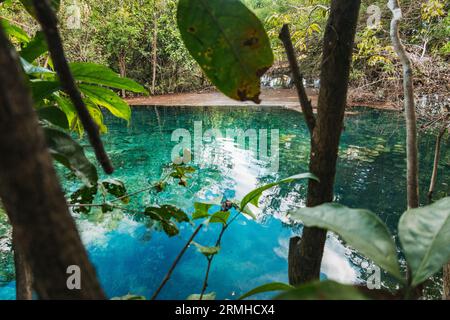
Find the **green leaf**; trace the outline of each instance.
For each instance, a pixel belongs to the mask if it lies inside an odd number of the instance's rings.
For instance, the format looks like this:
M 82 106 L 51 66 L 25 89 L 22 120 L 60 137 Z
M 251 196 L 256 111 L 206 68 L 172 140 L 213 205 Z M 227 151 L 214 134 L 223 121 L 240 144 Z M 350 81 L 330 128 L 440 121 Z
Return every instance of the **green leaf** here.
M 68 135 L 55 129 L 45 128 L 45 133 L 49 150 L 55 160 L 59 162 L 75 173 L 75 175 L 81 179 L 87 186 L 92 186 L 97 184 L 98 178 L 96 167 L 87 159 L 81 146 Z
M 274 283 L 265 284 L 256 288 L 253 289 L 241 296 L 238 300 L 242 300 L 251 296 L 262 293 L 266 292 L 279 291 L 284 291 L 294 289 L 294 287 L 288 284 L 278 282 L 274 282 Z
M 207 300 L 205 301 L 211 300 L 215 300 L 216 298 L 216 293 L 214 292 L 206 294 L 205 293 L 202 297 L 202 300 Z M 200 294 L 193 294 L 189 296 L 188 295 L 187 300 L 200 300 Z
M 178 228 L 172 219 L 178 222 L 189 222 L 189 217 L 180 209 L 170 205 L 164 205 L 160 207 L 150 207 L 146 208 L 144 214 L 148 216 L 152 219 L 160 223 L 165 233 L 171 237 L 177 235 L 179 232 Z
M 297 209 L 290 213 L 290 218 L 297 222 L 301 222 L 308 227 L 316 227 L 329 230 L 339 235 L 349 245 L 399 279 L 403 281 L 399 268 L 395 242 L 387 227 L 378 216 L 368 210 L 362 209 L 352 209 L 336 203 L 328 203 L 312 208 L 305 208 Z
M 114 297 L 110 299 L 112 300 L 145 300 L 147 299 L 143 296 L 134 295 L 130 294 L 127 294 L 127 295 L 119 297 Z
M 38 110 L 38 115 L 41 120 L 45 120 L 49 122 L 54 125 L 66 130 L 69 129 L 69 126 L 67 118 L 64 112 L 60 109 L 56 107 L 46 107 Z
M 324 281 L 319 281 L 308 283 L 292 290 L 285 291 L 276 297 L 275 299 L 282 300 L 370 300 L 355 287 L 349 285 L 345 285 L 329 280 Z
M 79 88 L 82 93 L 86 96 L 94 103 L 98 105 L 106 108 L 115 116 L 129 121 L 131 116 L 131 110 L 128 104 L 115 93 L 108 89 L 101 87 L 83 84 L 79 84 Z
M 5 19 L 0 19 L 0 22 L 6 35 L 10 36 L 10 37 L 14 38 L 21 43 L 26 43 L 30 41 L 30 39 L 27 33 L 21 28 L 20 27 L 10 23 L 10 22 Z
M 48 69 L 42 67 L 36 66 L 30 63 L 21 57 L 20 56 L 20 60 L 25 73 L 28 75 L 33 75 L 50 74 L 54 74 L 54 72 Z
M 273 64 L 273 55 L 268 37 L 259 19 L 241 1 L 235 0 L 180 0 L 178 5 L 177 18 L 178 26 L 184 43 L 191 55 L 197 62 L 214 85 L 226 95 L 234 99 L 242 101 L 250 100 L 259 103 L 260 87 L 260 78 Z
M 450 261 L 450 197 L 439 200 L 431 205 L 406 211 L 400 219 L 398 228 L 400 241 L 404 250 L 405 255 L 412 272 L 412 285 L 415 286 L 423 282 L 441 269 L 442 266 Z
M 206 203 L 195 202 L 194 205 L 195 212 L 192 214 L 192 219 L 195 220 L 208 217 L 210 216 L 208 212 L 209 210 L 213 205 L 214 204 Z
M 52 98 L 54 99 L 58 106 L 65 114 L 67 118 L 68 124 L 69 122 L 69 126 L 72 130 L 74 128 L 77 120 L 77 113 L 75 108 L 71 101 L 67 98 L 59 94 L 53 94 Z
M 219 246 L 215 246 L 211 247 L 203 246 L 193 241 L 191 243 L 196 247 L 198 251 L 207 257 L 210 257 L 219 253 L 220 249 L 220 247 Z
M 211 216 L 209 220 L 210 223 L 221 223 L 225 225 L 226 225 L 230 215 L 230 212 L 228 211 L 221 211 L 217 212 L 212 215 Z
M 47 43 L 46 42 L 44 33 L 41 31 L 37 31 L 35 35 L 20 52 L 20 56 L 27 61 L 32 62 L 42 55 L 48 51 Z
M 121 77 L 116 73 L 109 68 L 98 64 L 90 63 L 78 62 L 80 63 L 71 63 L 70 66 L 71 71 L 75 79 L 82 82 L 106 86 L 117 89 L 122 89 L 133 92 L 138 93 L 148 94 L 148 91 L 142 86 L 136 82 L 130 79 Z
M 47 98 L 47 99 L 51 98 L 52 94 L 57 91 L 61 89 L 61 86 L 59 82 L 55 81 L 29 81 L 32 92 L 33 101 L 38 105 L 42 104 L 43 100 Z
M 258 203 L 261 196 L 263 192 L 273 187 L 281 184 L 295 182 L 293 181 L 304 179 L 312 179 L 318 181 L 318 178 L 314 175 L 310 173 L 305 173 L 301 174 L 298 174 L 282 180 L 278 182 L 271 183 L 258 188 L 252 191 L 245 196 L 242 200 L 240 206 L 240 211 L 243 212 L 246 206 L 250 203 L 258 207 Z
M 121 181 L 117 179 L 109 179 L 102 181 L 102 185 L 106 191 L 108 193 L 112 195 L 117 198 L 121 198 L 121 202 L 125 203 L 125 204 L 129 203 L 130 199 L 129 197 L 124 197 L 127 195 L 127 191 L 124 183 Z
M 73 204 L 92 204 L 97 193 L 97 185 L 95 185 L 91 187 L 85 186 L 81 188 L 75 192 L 70 196 L 70 203 Z M 73 208 L 73 211 L 79 213 L 89 213 L 91 208 L 92 207 L 86 206 L 77 206 Z

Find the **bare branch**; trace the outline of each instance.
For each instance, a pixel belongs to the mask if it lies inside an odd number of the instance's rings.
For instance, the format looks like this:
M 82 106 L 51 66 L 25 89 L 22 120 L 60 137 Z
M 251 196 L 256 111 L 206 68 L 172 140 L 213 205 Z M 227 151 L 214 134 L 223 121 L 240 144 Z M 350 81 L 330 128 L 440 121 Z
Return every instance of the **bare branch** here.
M 312 135 L 315 125 L 315 119 L 311 102 L 308 98 L 305 88 L 303 84 L 303 77 L 300 71 L 292 43 L 291 36 L 289 30 L 289 26 L 286 24 L 283 26 L 279 35 L 280 40 L 282 41 L 285 48 L 293 78 L 296 87 L 300 102 L 303 113 L 311 135 Z

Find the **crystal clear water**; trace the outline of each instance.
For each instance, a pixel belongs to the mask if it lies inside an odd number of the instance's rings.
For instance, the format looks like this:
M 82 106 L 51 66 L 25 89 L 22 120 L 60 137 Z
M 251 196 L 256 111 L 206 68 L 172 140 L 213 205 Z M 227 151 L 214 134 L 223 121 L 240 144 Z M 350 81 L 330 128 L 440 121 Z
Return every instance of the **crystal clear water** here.
M 194 135 L 194 121 L 202 121 L 203 130 L 218 128 L 225 134 L 225 129 L 279 129 L 279 172 L 271 172 L 268 160 L 259 158 L 253 150 L 247 150 L 230 139 L 217 139 L 217 144 L 205 143 L 205 151 L 217 146 L 222 153 L 214 164 L 206 162 L 205 154 L 200 156 L 203 160 L 185 188 L 173 182 L 159 195 L 147 191 L 133 198 L 129 207 L 134 210 L 153 204 L 172 204 L 193 213 L 193 202 L 220 198 L 239 199 L 256 186 L 307 171 L 309 144 L 309 135 L 301 114 L 295 111 L 278 108 L 204 107 L 135 107 L 130 125 L 106 115 L 109 132 L 103 138 L 116 169 L 114 177 L 124 181 L 130 193 L 145 188 L 161 178 L 165 165 L 170 162 L 172 149 L 177 143 L 170 140 L 174 129 L 184 128 Z M 363 207 L 373 210 L 386 222 L 394 233 L 398 219 L 405 207 L 405 154 L 403 117 L 396 113 L 359 109 L 357 115 L 348 116 L 342 138 L 335 190 L 337 202 L 353 207 Z M 135 213 L 116 211 L 104 214 L 99 210 L 93 210 L 90 214 L 76 216 L 83 240 L 96 267 L 103 286 L 109 297 L 122 296 L 130 293 L 149 297 L 158 286 L 175 258 L 196 227 L 188 224 L 180 224 L 180 234 L 170 240 L 165 234 L 150 227 L 147 221 Z M 288 209 L 304 205 L 306 186 L 305 182 L 294 185 L 272 188 L 262 199 L 256 222 L 241 216 L 231 225 L 224 235 L 220 252 L 213 261 L 207 292 L 216 292 L 218 299 L 234 299 L 256 286 L 274 281 L 287 282 L 287 250 L 289 238 L 302 230 L 287 227 L 285 215 Z M 321 276 L 348 283 L 360 283 L 365 279 L 364 260 L 347 247 L 334 235 L 328 235 Z M 205 257 L 190 247 L 160 295 L 159 299 L 185 299 L 189 294 L 200 293 L 207 264 Z M 8 240 L 2 237 L 0 244 L 0 299 L 14 299 L 13 269 Z M 420 139 L 421 190 L 426 191 L 432 166 L 435 140 L 433 136 L 423 134 Z M 450 150 L 444 146 L 440 169 L 436 198 L 450 194 L 450 188 L 445 182 L 450 180 Z M 210 225 L 202 230 L 195 240 L 202 245 L 214 245 L 220 230 L 220 225 Z M 68 194 L 79 188 L 79 183 L 64 170 L 59 170 Z M 272 295 L 266 294 L 258 297 L 267 299 Z M 5 221 L 0 221 L 0 228 L 5 228 Z M 384 276 L 383 281 L 389 286 L 389 279 Z M 88 148 L 88 155 L 92 158 L 92 153 Z

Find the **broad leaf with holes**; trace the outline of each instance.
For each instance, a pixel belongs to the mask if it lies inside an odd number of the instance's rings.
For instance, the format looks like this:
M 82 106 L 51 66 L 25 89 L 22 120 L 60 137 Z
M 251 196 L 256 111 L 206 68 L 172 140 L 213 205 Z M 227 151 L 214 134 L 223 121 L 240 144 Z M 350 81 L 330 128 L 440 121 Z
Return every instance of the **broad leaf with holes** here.
M 127 195 L 127 191 L 124 183 L 121 181 L 117 179 L 109 179 L 102 181 L 102 185 L 105 191 L 110 194 L 117 198 L 121 198 L 119 200 L 125 204 L 129 204 L 130 199 Z
M 218 89 L 231 98 L 242 101 L 250 100 L 260 104 L 260 78 L 273 64 L 273 55 L 268 37 L 259 19 L 240 0 L 179 0 L 177 15 L 178 27 L 185 45 L 192 56 L 198 63 L 210 80 Z
M 404 250 L 405 255 L 412 272 L 412 285 L 414 286 L 423 282 L 441 269 L 443 265 L 450 261 L 450 197 L 439 200 L 431 205 L 406 211 L 400 219 L 398 228 L 400 241 Z
M 308 227 L 316 227 L 329 230 L 337 234 L 352 247 L 371 260 L 403 282 L 403 278 L 400 273 L 395 242 L 387 227 L 378 216 L 368 210 L 362 209 L 352 209 L 336 203 L 327 203 L 313 208 L 303 208 L 295 210 L 290 213 L 290 218 L 296 222 L 301 222 Z

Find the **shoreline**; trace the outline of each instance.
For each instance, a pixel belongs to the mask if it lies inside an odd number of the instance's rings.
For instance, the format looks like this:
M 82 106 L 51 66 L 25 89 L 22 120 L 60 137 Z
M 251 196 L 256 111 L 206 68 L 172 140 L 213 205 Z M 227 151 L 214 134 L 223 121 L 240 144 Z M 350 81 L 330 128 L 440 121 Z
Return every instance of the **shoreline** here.
M 301 112 L 301 108 L 298 99 L 296 89 L 262 89 L 261 98 L 262 102 L 258 105 L 252 102 L 243 102 L 232 100 L 221 93 L 216 91 L 192 93 L 178 93 L 144 97 L 130 98 L 125 100 L 133 107 L 144 106 L 167 106 L 200 107 L 215 106 L 222 107 L 239 106 L 262 107 L 281 107 Z M 393 111 L 401 111 L 392 102 L 362 101 L 356 101 L 350 98 L 347 100 L 347 108 L 358 107 L 365 107 L 382 110 Z M 307 93 L 313 105 L 314 111 L 316 111 L 318 95 L 318 90 L 308 88 Z

